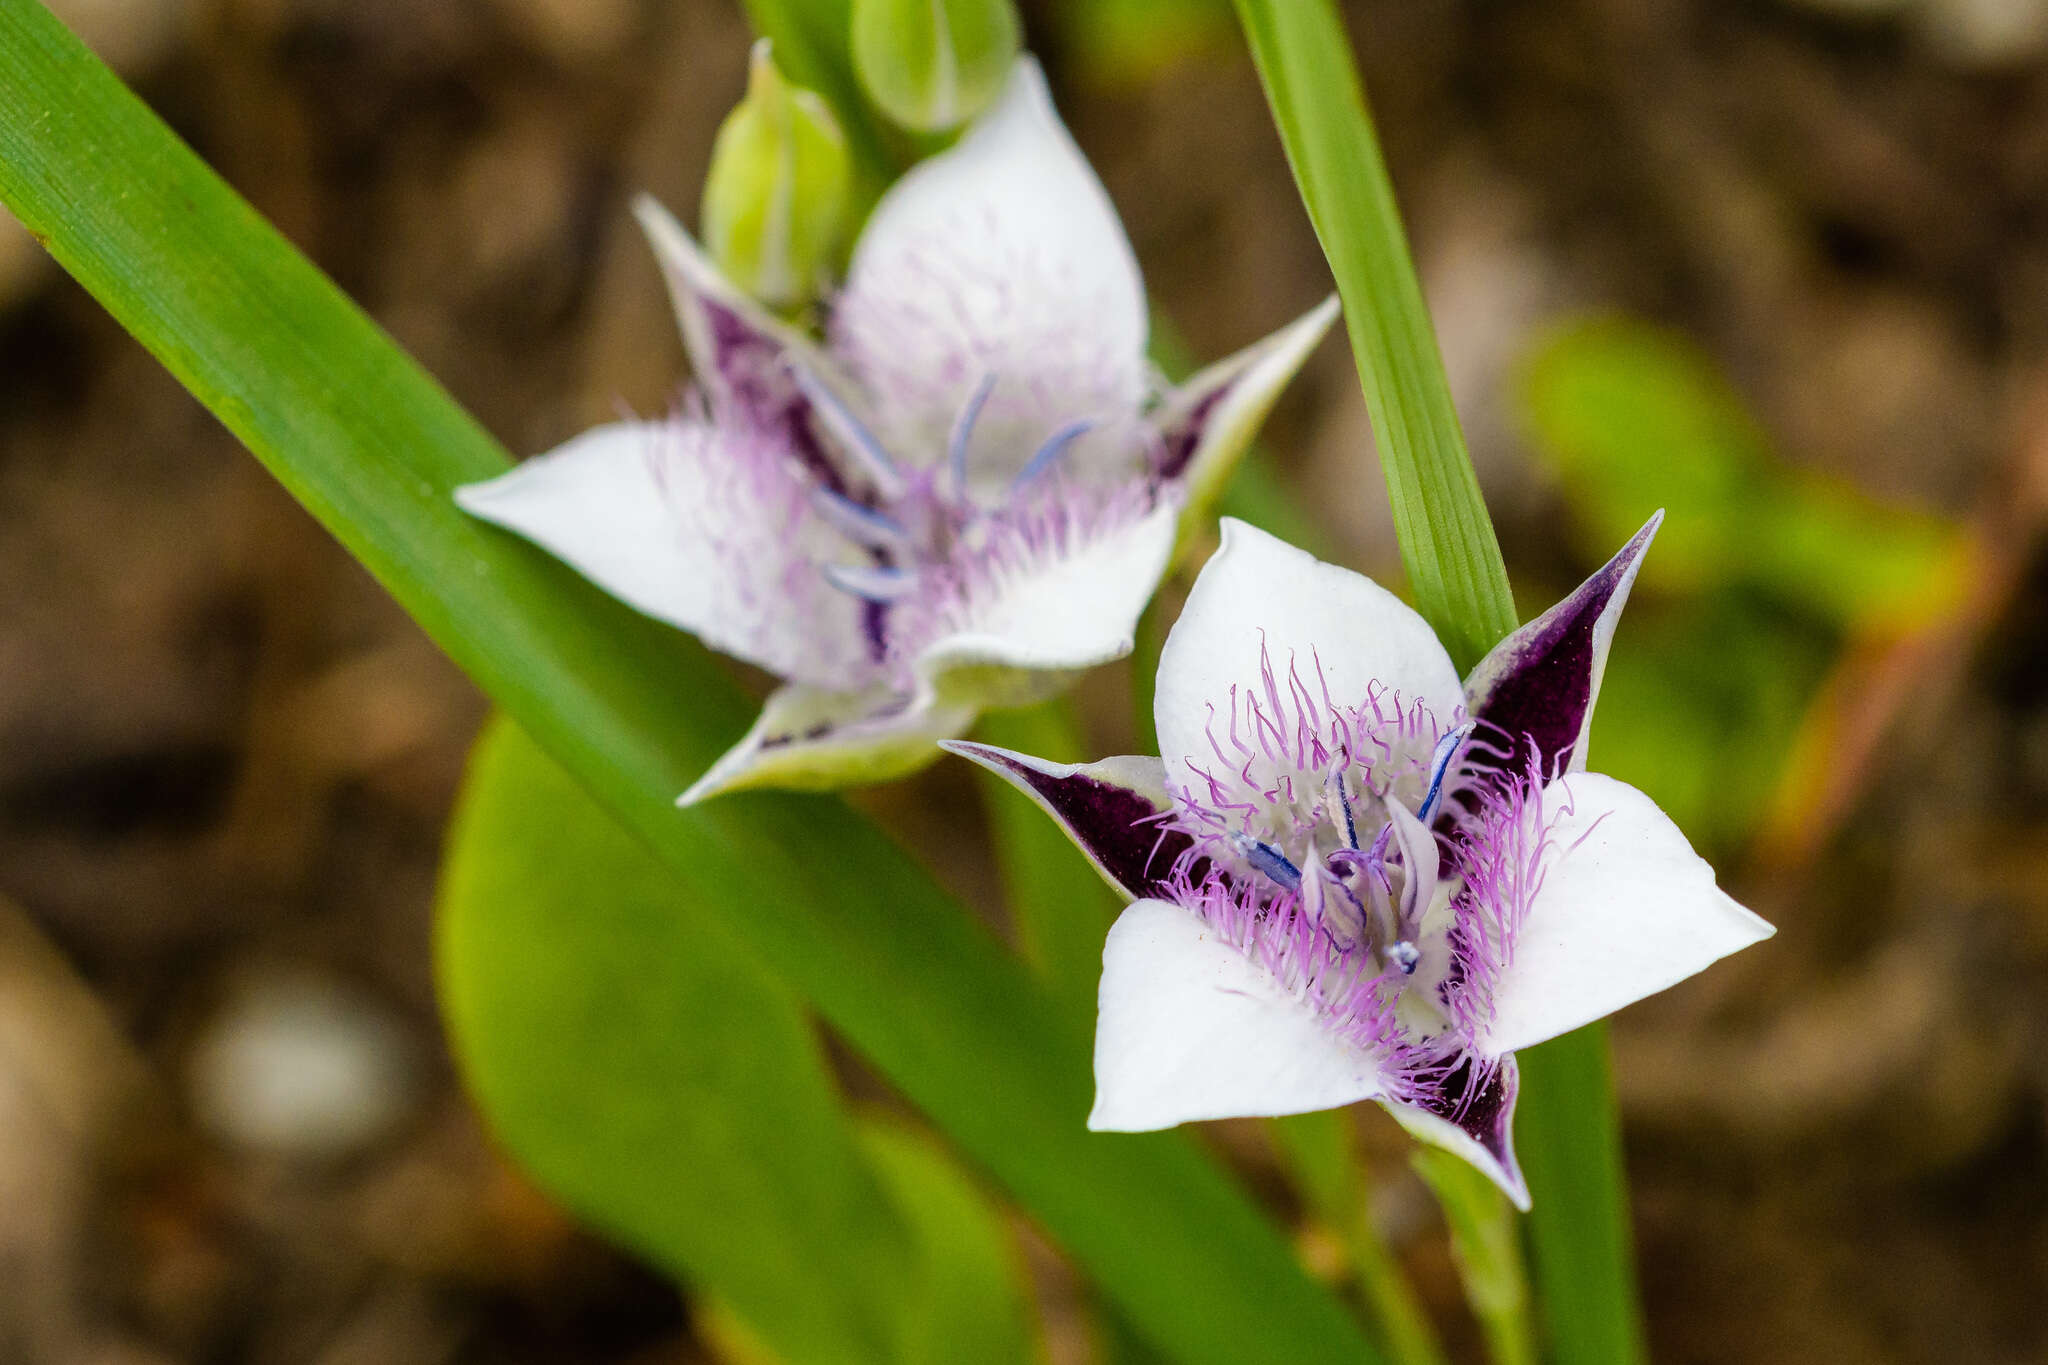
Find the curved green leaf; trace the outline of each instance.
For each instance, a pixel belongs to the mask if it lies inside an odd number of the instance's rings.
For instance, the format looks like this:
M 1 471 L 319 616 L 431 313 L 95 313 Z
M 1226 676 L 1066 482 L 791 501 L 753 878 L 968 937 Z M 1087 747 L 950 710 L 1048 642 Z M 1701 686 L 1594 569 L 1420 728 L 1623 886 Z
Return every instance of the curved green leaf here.
M 902 1359 L 915 1365 L 1025 1365 L 1035 1359 L 1035 1343 L 1020 1283 L 1024 1273 L 1019 1251 L 1002 1219 L 943 1149 L 923 1135 L 888 1120 L 876 1119 L 860 1124 L 860 1141 L 909 1226 L 915 1244 L 918 1293 L 902 1305 Z
M 437 973 L 444 1012 L 464 1076 L 498 1138 L 558 1199 L 659 1266 L 719 1296 L 784 1358 L 809 1362 L 884 1362 L 899 1359 L 886 1307 L 904 1297 L 913 1275 L 909 1238 L 863 1158 L 816 1039 L 797 999 L 762 971 L 719 923 L 517 728 L 499 718 L 477 743 L 449 838 L 437 915 Z

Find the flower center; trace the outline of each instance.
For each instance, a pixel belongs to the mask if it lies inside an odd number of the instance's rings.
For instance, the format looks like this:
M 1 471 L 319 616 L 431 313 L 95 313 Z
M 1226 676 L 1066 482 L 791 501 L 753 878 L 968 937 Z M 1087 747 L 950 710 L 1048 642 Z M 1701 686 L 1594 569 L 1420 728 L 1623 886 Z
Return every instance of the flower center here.
M 1068 495 L 1057 476 L 1063 458 L 1095 424 L 1089 419 L 1070 420 L 1050 433 L 993 501 L 976 495 L 968 485 L 968 451 L 997 376 L 986 374 L 954 418 L 943 460 L 919 467 L 901 464 L 835 391 L 794 363 L 790 372 L 820 422 L 832 433 L 859 475 L 856 492 L 816 483 L 809 492 L 814 511 L 865 557 L 866 562 L 819 561 L 816 568 L 829 583 L 864 602 L 870 649 L 875 661 L 900 660 L 943 628 L 977 586 L 1089 535 L 1130 513 L 1129 498 L 1116 493 L 1087 502 Z
M 1499 748 L 1460 715 L 1439 718 L 1426 704 L 1373 684 L 1357 706 L 1331 699 L 1319 662 L 1291 660 L 1283 673 L 1262 650 L 1260 675 L 1212 709 L 1205 754 L 1187 761 L 1170 822 L 1192 840 L 1174 867 L 1173 894 L 1312 1008 L 1333 1032 L 1375 1053 L 1424 1102 L 1452 1074 L 1490 1007 L 1492 986 L 1539 876 L 1544 841 L 1540 775 L 1502 772 Z

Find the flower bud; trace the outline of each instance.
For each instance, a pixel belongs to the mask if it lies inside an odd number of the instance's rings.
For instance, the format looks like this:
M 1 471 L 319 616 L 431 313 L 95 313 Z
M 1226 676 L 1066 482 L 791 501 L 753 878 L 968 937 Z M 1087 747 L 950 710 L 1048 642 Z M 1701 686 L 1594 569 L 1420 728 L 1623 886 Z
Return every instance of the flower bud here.
M 839 249 L 848 214 L 850 163 L 844 136 L 827 104 L 815 93 L 792 84 L 776 69 L 767 39 L 754 45 L 747 94 L 728 116 L 717 134 L 702 201 L 701 224 L 708 252 L 734 283 L 774 309 L 790 310 L 815 297 Z
M 950 130 L 981 112 L 1000 91 L 1020 48 L 1020 25 L 1011 0 L 854 0 L 852 15 L 852 49 L 857 73 L 870 98 L 895 122 L 919 132 Z

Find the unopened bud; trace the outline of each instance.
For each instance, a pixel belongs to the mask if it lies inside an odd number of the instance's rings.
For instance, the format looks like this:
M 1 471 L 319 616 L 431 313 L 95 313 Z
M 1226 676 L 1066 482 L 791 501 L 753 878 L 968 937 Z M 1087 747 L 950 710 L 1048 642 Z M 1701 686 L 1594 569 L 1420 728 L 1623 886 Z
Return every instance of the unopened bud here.
M 950 130 L 984 110 L 1000 91 L 1021 47 L 1020 25 L 1011 0 L 853 0 L 852 45 L 856 70 L 869 96 L 895 122 L 919 132 Z
M 844 137 L 827 104 L 815 93 L 789 83 L 776 68 L 766 39 L 754 45 L 747 94 L 727 117 L 717 136 L 703 194 L 701 222 L 707 250 L 734 283 L 773 308 L 789 310 L 814 298 L 838 251 L 848 212 L 850 164 Z

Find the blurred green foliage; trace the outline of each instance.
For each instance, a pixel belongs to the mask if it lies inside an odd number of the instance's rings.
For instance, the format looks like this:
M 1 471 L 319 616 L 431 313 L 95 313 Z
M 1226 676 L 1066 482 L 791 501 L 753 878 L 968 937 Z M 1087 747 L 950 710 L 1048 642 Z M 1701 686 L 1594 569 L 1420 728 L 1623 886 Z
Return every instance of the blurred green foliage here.
M 1658 589 L 1703 591 L 1743 584 L 1842 628 L 1910 628 L 1953 604 L 1966 581 L 1967 541 L 1958 528 L 1938 517 L 1878 501 L 1846 482 L 1792 469 L 1775 457 L 1767 436 L 1710 357 L 1672 332 L 1632 319 L 1602 318 L 1572 324 L 1546 339 L 1531 355 L 1523 372 L 1522 398 L 1534 444 L 1567 489 L 1588 556 L 1605 558 L 1662 505 L 1668 509 L 1666 522 L 1642 571 L 1642 583 Z
M 1439 1148 L 1419 1147 L 1411 1154 L 1411 1163 L 1436 1196 L 1449 1228 L 1452 1250 L 1468 1303 L 1484 1330 L 1494 1365 L 1534 1365 L 1538 1358 L 1531 1321 L 1529 1289 L 1517 1240 L 1514 1213 L 1504 1194 L 1492 1181 L 1463 1159 Z
M 1638 320 L 1610 316 L 1568 324 L 1536 345 L 1522 369 L 1518 398 L 1532 444 L 1565 493 L 1578 557 L 1597 563 L 1661 507 L 1668 511 L 1609 665 L 1594 730 L 1594 765 L 1648 791 L 1696 841 L 1724 854 L 1741 847 L 1769 811 L 1805 714 L 1846 642 L 1911 632 L 1954 608 L 1968 587 L 1971 544 L 1962 528 L 1937 516 L 1879 501 L 1847 483 L 1786 466 L 1733 386 L 1706 354 L 1680 336 Z
M 815 1031 L 796 997 L 759 967 L 665 869 L 512 724 L 499 719 L 479 741 L 451 836 L 440 903 L 438 970 L 454 1048 L 473 1092 L 499 1138 L 549 1191 L 583 1217 L 725 1306 L 772 1355 L 791 1362 L 1024 1362 L 1034 1354 L 1014 1251 L 1000 1218 L 936 1144 L 884 1120 L 857 1121 L 846 1112 Z
M 1158 78 L 1167 69 L 1195 57 L 1221 53 L 1234 55 L 1239 47 L 1229 0 L 1067 0 L 1052 11 L 1063 49 L 1082 78 L 1101 88 L 1139 88 Z

